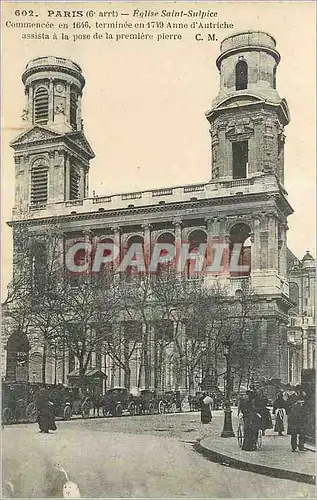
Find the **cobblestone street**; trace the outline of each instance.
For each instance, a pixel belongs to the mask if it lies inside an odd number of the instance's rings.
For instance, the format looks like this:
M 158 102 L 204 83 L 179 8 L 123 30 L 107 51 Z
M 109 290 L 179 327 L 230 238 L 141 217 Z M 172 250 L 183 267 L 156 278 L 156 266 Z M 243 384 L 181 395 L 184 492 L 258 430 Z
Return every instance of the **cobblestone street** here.
M 58 431 L 49 435 L 39 434 L 36 425 L 21 424 L 5 427 L 2 434 L 3 448 L 3 497 L 56 498 L 62 496 L 62 491 L 67 479 L 76 484 L 82 497 L 113 497 L 166 498 L 170 497 L 225 498 L 314 498 L 314 487 L 306 484 L 268 477 L 223 466 L 209 461 L 194 451 L 193 446 L 196 440 L 208 435 L 219 435 L 222 425 L 223 413 L 215 411 L 212 424 L 202 428 L 199 413 L 193 413 L 100 419 L 58 421 Z M 12 447 L 13 438 L 16 446 Z

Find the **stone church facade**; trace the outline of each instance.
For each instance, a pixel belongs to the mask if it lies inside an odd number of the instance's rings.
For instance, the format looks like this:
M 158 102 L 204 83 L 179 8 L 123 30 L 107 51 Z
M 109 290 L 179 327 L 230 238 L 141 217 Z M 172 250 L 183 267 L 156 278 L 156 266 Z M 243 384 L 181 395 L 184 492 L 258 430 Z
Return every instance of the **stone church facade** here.
M 267 345 L 266 378 L 278 378 L 287 383 L 289 374 L 287 333 L 288 313 L 291 306 L 287 270 L 287 220 L 292 211 L 284 184 L 284 130 L 290 119 L 287 101 L 279 96 L 276 84 L 277 69 L 280 59 L 274 38 L 265 32 L 249 31 L 230 36 L 223 40 L 216 63 L 220 76 L 219 92 L 206 116 L 210 128 L 211 146 L 211 179 L 195 184 L 116 194 L 109 196 L 89 197 L 89 165 L 94 153 L 84 134 L 81 103 L 85 81 L 81 68 L 72 61 L 56 57 L 40 57 L 29 62 L 22 76 L 26 99 L 24 114 L 25 131 L 11 143 L 14 153 L 16 186 L 12 222 L 13 230 L 20 223 L 40 228 L 52 223 L 58 223 L 69 238 L 83 234 L 88 242 L 111 241 L 121 248 L 133 242 L 141 242 L 148 247 L 159 241 L 175 243 L 188 240 L 193 246 L 200 242 L 208 243 L 216 237 L 228 243 L 231 249 L 234 242 L 242 244 L 242 254 L 251 267 L 249 273 L 235 274 L 225 264 L 223 273 L 206 278 L 213 282 L 217 280 L 234 296 L 247 281 L 260 298 L 260 325 L 263 342 Z M 108 379 L 120 386 L 123 379 L 119 369 L 114 373 L 105 356 L 93 359 L 92 363 L 107 371 Z M 166 361 L 165 388 L 174 388 L 172 361 Z M 66 381 L 67 374 L 72 367 L 66 355 L 62 367 L 58 365 L 58 377 Z M 30 380 L 37 378 L 37 360 L 30 367 Z M 135 361 L 135 374 L 139 360 L 136 350 Z M 48 370 L 52 378 L 54 369 L 52 365 Z

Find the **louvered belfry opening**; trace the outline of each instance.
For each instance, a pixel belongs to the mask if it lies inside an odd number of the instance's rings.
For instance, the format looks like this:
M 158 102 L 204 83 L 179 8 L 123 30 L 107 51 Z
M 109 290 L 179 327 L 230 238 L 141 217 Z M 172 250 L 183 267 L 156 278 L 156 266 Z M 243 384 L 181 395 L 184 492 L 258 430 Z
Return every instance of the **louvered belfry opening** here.
M 31 174 L 31 204 L 46 204 L 48 196 L 48 171 L 47 166 L 43 165 L 38 166 L 33 168 Z
M 80 175 L 77 170 L 76 166 L 73 164 L 71 164 L 70 171 L 70 200 L 79 199 L 79 191 Z
M 48 117 L 49 99 L 48 90 L 44 87 L 39 87 L 36 91 L 34 101 L 34 123 L 42 124 L 46 125 L 48 121 Z
M 70 95 L 70 124 L 72 127 L 72 128 L 76 130 L 77 128 L 77 95 L 73 90 Z

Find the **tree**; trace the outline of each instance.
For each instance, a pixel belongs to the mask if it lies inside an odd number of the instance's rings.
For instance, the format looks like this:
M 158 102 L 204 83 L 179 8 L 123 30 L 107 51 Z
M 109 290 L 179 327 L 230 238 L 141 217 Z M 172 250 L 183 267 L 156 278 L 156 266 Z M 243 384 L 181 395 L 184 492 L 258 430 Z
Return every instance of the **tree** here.
M 110 269 L 105 268 L 103 272 L 93 275 L 89 274 L 75 277 L 75 280 L 65 278 L 63 289 L 61 293 L 63 305 L 58 314 L 59 327 L 58 332 L 59 344 L 61 348 L 67 348 L 70 353 L 77 358 L 79 367 L 79 385 L 83 388 L 85 384 L 85 375 L 91 361 L 92 354 L 100 349 L 101 345 L 106 342 L 109 346 L 111 332 L 108 326 L 115 324 L 120 309 L 121 300 L 117 278 L 114 272 Z

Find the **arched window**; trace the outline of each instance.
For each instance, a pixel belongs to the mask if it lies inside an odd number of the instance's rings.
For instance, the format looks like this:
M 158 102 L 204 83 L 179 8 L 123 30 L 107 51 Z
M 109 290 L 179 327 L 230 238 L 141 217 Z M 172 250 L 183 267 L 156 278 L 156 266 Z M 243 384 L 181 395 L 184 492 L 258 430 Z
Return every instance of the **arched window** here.
M 174 252 L 176 258 L 175 252 L 176 254 L 175 245 L 175 239 L 174 235 L 168 232 L 165 232 L 158 237 L 156 243 L 162 245 L 160 253 L 160 257 L 162 261 L 158 263 L 156 268 L 154 272 L 158 275 L 162 274 L 168 270 L 168 269 L 172 269 L 175 265 L 175 258 L 169 260 L 168 259 L 168 249 L 172 249 L 170 250 Z M 167 262 L 163 262 L 164 257 L 166 257 Z M 167 245 L 172 245 L 174 250 L 170 247 Z M 166 245 L 166 249 L 163 248 L 163 245 Z
M 31 173 L 31 204 L 46 204 L 48 196 L 48 167 L 44 164 L 40 164 L 33 167 Z
M 46 87 L 40 87 L 36 90 L 34 100 L 34 123 L 43 124 L 47 124 L 48 120 L 48 108 L 49 98 L 48 91 Z
M 70 125 L 73 127 L 71 128 L 77 129 L 77 95 L 73 90 L 70 95 Z
M 236 90 L 240 90 L 247 89 L 248 83 L 248 67 L 247 63 L 243 60 L 240 60 L 236 65 L 235 72 L 235 76 Z
M 231 228 L 230 235 L 229 254 L 230 276 L 233 277 L 249 276 L 251 269 L 251 248 L 250 227 L 243 223 L 237 223 Z
M 128 258 L 127 259 L 126 263 L 129 264 L 124 271 L 126 273 L 126 277 L 127 281 L 132 280 L 142 273 L 145 267 L 145 255 L 144 240 L 142 236 L 138 235 L 135 235 L 129 238 L 123 250 L 124 258 Z M 126 256 L 129 252 L 129 257 Z
M 195 254 L 198 256 L 187 260 L 186 264 L 187 276 L 188 279 L 198 279 L 204 276 L 206 272 L 206 254 L 202 255 L 203 244 L 207 245 L 207 237 L 205 232 L 201 230 L 195 230 L 189 234 L 189 254 Z

